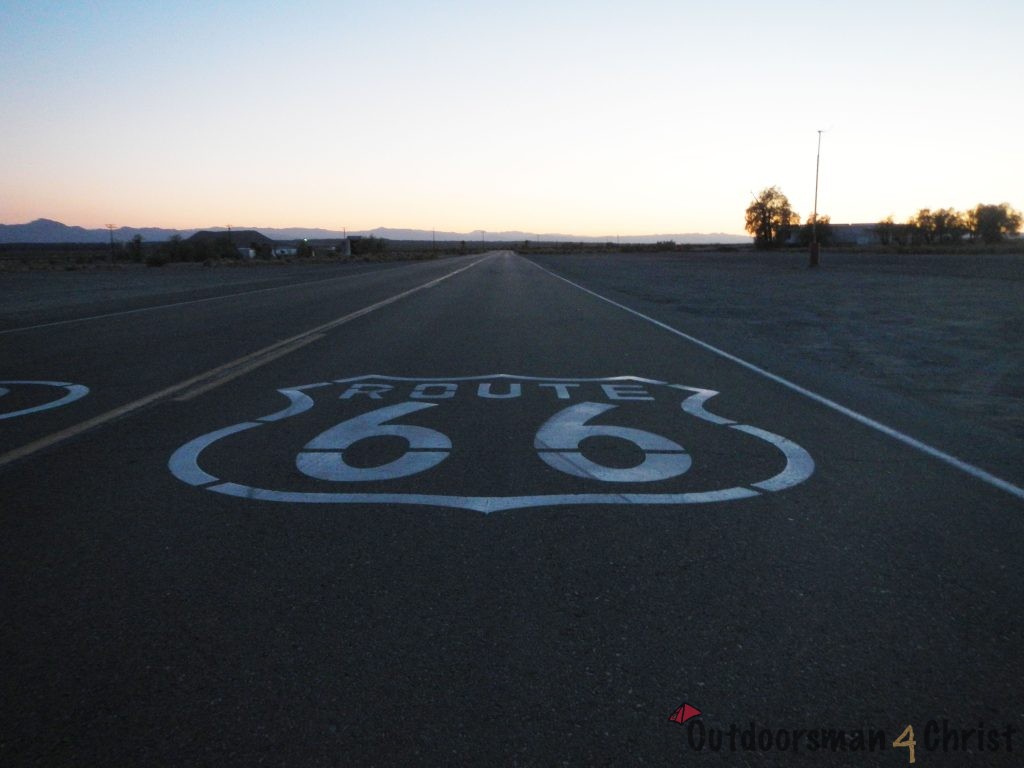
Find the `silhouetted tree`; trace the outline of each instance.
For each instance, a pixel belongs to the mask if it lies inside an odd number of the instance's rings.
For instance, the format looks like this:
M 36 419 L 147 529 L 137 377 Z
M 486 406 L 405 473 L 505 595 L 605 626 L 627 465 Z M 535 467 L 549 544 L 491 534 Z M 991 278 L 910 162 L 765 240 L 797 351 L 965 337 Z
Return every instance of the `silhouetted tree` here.
M 881 244 L 887 245 L 893 242 L 896 232 L 896 226 L 893 216 L 889 215 L 878 222 L 874 229 L 877 236 Z
M 128 243 L 128 250 L 129 258 L 133 261 L 138 262 L 142 262 L 142 254 L 143 248 L 142 243 L 143 239 L 140 234 L 135 234 Z
M 745 228 L 754 238 L 755 247 L 765 248 L 780 244 L 787 239 L 793 227 L 799 225 L 799 216 L 793 211 L 787 198 L 776 186 L 763 189 L 746 210 Z
M 986 243 L 993 243 L 1001 241 L 1006 235 L 1013 235 L 1020 231 L 1022 224 L 1022 214 L 1012 208 L 1006 202 L 998 205 L 980 204 L 967 214 L 967 225 L 973 237 L 980 238 Z
M 961 240 L 968 230 L 964 215 L 953 209 L 947 208 L 936 210 L 932 215 L 934 237 L 937 242 L 953 242 Z
M 817 241 L 822 245 L 831 245 L 833 232 L 831 224 L 830 216 L 825 214 L 819 214 L 817 218 Z M 805 224 L 800 228 L 800 241 L 802 245 L 807 245 L 811 243 L 814 234 L 813 215 L 807 217 Z
M 188 260 L 189 253 L 184 244 L 181 234 L 174 234 L 163 244 L 160 250 L 162 256 L 169 262 L 178 262 Z
M 241 259 L 241 255 L 232 241 L 229 236 L 215 239 L 211 241 L 216 258 L 227 260 L 234 260 Z
M 930 209 L 925 208 L 920 210 L 908 220 L 907 224 L 911 227 L 915 237 L 927 243 L 933 242 L 935 235 L 935 219 Z
M 387 240 L 383 238 L 379 238 L 371 236 L 352 242 L 352 251 L 353 255 L 363 256 L 384 254 L 387 250 L 388 246 Z
M 190 247 L 192 260 L 199 262 L 205 262 L 213 257 L 212 249 L 210 246 L 210 241 L 204 240 L 190 240 L 185 244 Z

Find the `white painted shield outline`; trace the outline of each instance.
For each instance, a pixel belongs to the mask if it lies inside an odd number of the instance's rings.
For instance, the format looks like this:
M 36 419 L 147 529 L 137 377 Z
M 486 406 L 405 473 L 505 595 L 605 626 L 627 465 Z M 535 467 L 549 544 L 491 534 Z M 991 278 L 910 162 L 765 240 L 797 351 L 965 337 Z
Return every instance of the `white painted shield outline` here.
M 12 418 L 59 407 L 68 404 L 85 396 L 89 391 L 87 386 L 63 382 L 11 380 L 13 381 L 0 381 L 0 397 L 10 392 L 5 385 L 27 385 L 48 386 L 67 389 L 67 394 L 53 401 L 37 406 L 7 413 L 0 413 L 0 420 Z
M 719 392 L 632 376 L 593 378 L 554 378 L 498 374 L 486 376 L 437 378 L 366 375 L 277 390 L 289 400 L 289 405 L 282 410 L 266 416 L 213 431 L 190 441 L 174 452 L 167 464 L 171 473 L 185 483 L 225 495 L 254 500 L 293 503 L 334 504 L 405 504 L 468 509 L 486 514 L 504 510 L 542 506 L 617 504 L 679 505 L 719 502 L 755 497 L 765 492 L 779 492 L 806 481 L 816 469 L 812 457 L 799 445 L 774 433 L 713 414 L 703 406 Z M 787 463 L 780 473 L 763 481 L 719 490 L 676 494 L 638 493 L 592 493 L 488 497 L 477 497 L 396 493 L 333 493 L 276 491 L 221 481 L 201 468 L 198 460 L 202 451 L 222 438 L 300 414 L 312 408 L 315 402 L 304 391 L 333 385 L 372 380 L 425 383 L 487 381 L 497 379 L 558 383 L 603 383 L 624 381 L 663 386 L 693 393 L 680 404 L 683 411 L 703 421 L 739 431 L 769 443 L 783 454 Z

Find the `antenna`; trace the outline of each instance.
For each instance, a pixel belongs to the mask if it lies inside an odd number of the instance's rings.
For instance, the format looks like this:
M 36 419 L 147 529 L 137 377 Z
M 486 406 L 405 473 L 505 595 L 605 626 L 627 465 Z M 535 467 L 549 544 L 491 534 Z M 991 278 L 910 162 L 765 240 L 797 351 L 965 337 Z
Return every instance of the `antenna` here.
M 812 241 L 810 246 L 809 265 L 812 269 L 819 265 L 819 246 L 817 238 L 817 211 L 821 145 L 821 138 L 824 128 L 817 131 L 818 136 L 817 149 L 815 182 L 814 205 L 812 217 Z

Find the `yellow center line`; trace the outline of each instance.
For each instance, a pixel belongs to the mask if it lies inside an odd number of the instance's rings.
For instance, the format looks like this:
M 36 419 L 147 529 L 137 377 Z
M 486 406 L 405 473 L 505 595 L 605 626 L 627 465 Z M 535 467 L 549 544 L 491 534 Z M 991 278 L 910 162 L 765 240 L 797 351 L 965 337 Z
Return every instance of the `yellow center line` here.
M 488 257 L 484 257 L 456 270 L 338 318 L 273 344 L 117 408 L 39 439 L 0 455 L 0 467 L 27 457 L 78 435 L 166 399 L 177 396 L 182 400 L 188 400 L 317 340 L 329 331 L 418 292 L 435 286 L 445 280 L 478 265 Z

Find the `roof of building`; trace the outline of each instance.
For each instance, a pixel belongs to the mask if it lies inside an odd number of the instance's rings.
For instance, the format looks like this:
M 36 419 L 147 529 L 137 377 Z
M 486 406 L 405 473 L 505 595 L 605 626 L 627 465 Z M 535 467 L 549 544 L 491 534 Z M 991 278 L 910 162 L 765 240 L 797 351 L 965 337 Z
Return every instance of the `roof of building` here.
M 271 245 L 275 242 L 256 230 L 233 230 L 229 232 L 221 230 L 212 231 L 204 230 L 195 233 L 188 238 L 188 242 L 206 242 L 224 240 L 230 238 L 231 243 L 240 247 L 246 247 L 253 243 L 260 245 Z

